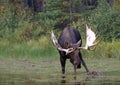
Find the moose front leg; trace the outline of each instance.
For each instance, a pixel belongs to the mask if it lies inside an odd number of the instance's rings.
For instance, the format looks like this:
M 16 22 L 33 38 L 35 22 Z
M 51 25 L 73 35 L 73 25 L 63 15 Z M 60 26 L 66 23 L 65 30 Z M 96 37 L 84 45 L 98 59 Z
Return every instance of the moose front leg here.
M 82 60 L 82 65 L 83 65 L 87 73 L 89 73 L 90 72 L 84 60 L 82 58 L 81 62 Z
M 62 78 L 65 78 L 65 69 L 66 59 L 65 59 L 61 57 L 60 58 L 61 65 L 62 71 Z
M 82 59 L 82 55 L 83 54 L 79 53 L 80 59 L 82 63 L 82 64 L 84 67 L 87 73 L 89 74 L 90 72 L 83 58 Z
M 76 80 L 76 72 L 77 66 L 78 65 L 74 64 L 74 80 Z

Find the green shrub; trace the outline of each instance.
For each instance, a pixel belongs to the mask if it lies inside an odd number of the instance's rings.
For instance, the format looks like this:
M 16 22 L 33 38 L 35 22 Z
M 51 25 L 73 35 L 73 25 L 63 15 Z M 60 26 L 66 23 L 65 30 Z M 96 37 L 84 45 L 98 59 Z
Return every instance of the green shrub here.
M 9 57 L 14 58 L 59 58 L 59 54 L 57 50 L 53 45 L 49 37 L 48 39 L 48 36 L 43 36 L 38 40 L 32 40 L 19 44 L 21 43 L 12 44 L 7 41 L 0 41 L 0 58 L 11 58 Z M 120 59 L 120 50 L 119 45 L 120 47 L 120 41 L 113 41 L 111 42 L 102 42 L 98 45 L 94 51 L 91 51 L 81 50 L 82 52 L 83 58 L 98 58 L 96 59 L 104 58 L 102 59 L 107 58 L 115 58 Z
M 102 58 L 115 58 L 120 59 L 120 50 L 119 45 L 120 45 L 119 41 L 113 41 L 111 42 L 102 42 L 96 47 L 95 51 L 81 51 L 83 52 L 83 56 L 87 58 L 99 58 L 97 59 Z

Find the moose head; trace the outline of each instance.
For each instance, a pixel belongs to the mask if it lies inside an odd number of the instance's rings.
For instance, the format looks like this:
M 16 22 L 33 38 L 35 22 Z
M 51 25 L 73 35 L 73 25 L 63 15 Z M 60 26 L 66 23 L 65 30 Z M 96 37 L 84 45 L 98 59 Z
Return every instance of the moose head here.
M 94 50 L 96 46 L 99 42 L 100 41 L 95 42 L 96 38 L 96 34 L 91 30 L 92 29 L 88 27 L 86 23 L 86 43 L 84 47 L 79 47 L 79 45 L 81 42 L 81 40 L 80 40 L 75 44 L 69 44 L 68 48 L 69 46 L 69 48 L 66 49 L 61 47 L 56 38 L 52 30 L 51 35 L 51 39 L 54 45 L 58 50 L 63 51 L 67 54 L 66 55 L 76 50 L 77 49 L 90 50 Z M 93 47 L 93 49 L 90 48 Z M 76 46 L 77 46 L 77 47 L 76 48 Z

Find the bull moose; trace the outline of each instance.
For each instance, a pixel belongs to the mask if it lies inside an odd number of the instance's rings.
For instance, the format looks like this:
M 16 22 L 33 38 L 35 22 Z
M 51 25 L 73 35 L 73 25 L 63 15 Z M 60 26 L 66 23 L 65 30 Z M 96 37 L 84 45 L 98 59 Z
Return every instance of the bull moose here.
M 80 33 L 77 29 L 71 28 L 73 27 L 68 26 L 65 28 L 63 30 L 59 37 L 58 42 L 52 30 L 51 35 L 51 39 L 53 43 L 59 52 L 60 56 L 60 60 L 62 69 L 62 75 L 64 76 L 62 76 L 64 79 L 65 75 L 65 69 L 66 59 L 70 59 L 70 62 L 73 64 L 74 68 L 74 78 L 76 78 L 76 70 L 77 68 L 81 68 L 81 64 L 83 65 L 87 73 L 91 73 L 90 72 L 83 58 L 82 59 L 82 55 L 80 51 L 81 49 L 86 50 L 94 50 L 94 49 L 98 43 L 99 42 L 94 43 L 94 42 L 96 38 L 95 34 L 86 24 L 86 43 L 85 47 L 82 47 L 82 39 Z M 91 48 L 92 46 L 93 48 L 93 49 Z

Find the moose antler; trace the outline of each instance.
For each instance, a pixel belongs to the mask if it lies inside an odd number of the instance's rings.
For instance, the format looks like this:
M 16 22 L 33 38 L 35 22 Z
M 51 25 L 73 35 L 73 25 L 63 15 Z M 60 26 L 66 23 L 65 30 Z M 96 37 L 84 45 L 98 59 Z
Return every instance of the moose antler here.
M 91 30 L 92 29 L 88 27 L 86 23 L 86 43 L 85 47 L 79 47 L 79 49 L 90 50 L 94 50 L 95 48 L 95 47 L 92 49 L 89 48 L 95 46 L 100 42 L 98 42 L 94 43 L 96 39 L 96 34 Z
M 73 48 L 71 48 L 65 49 L 60 46 L 52 30 L 51 35 L 51 39 L 54 45 L 58 50 L 63 51 L 67 54 L 66 55 L 72 52 L 73 50 Z

